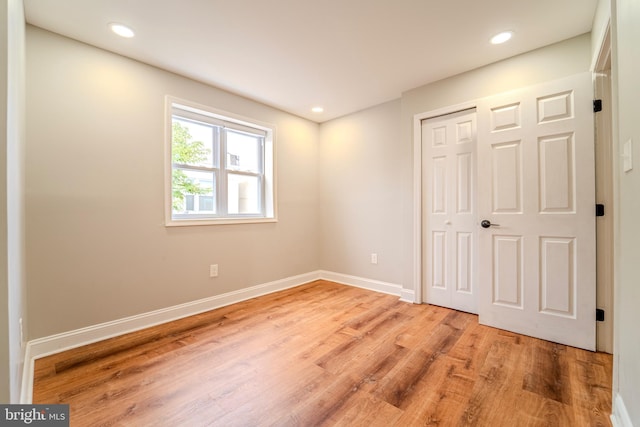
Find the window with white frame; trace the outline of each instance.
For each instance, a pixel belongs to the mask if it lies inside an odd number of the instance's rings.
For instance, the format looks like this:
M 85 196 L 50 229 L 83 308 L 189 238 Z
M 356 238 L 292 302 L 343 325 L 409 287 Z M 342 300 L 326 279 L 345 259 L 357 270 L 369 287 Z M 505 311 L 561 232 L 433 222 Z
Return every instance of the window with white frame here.
M 275 221 L 274 158 L 274 127 L 206 107 L 167 97 L 168 122 L 167 155 L 167 225 L 187 225 Z

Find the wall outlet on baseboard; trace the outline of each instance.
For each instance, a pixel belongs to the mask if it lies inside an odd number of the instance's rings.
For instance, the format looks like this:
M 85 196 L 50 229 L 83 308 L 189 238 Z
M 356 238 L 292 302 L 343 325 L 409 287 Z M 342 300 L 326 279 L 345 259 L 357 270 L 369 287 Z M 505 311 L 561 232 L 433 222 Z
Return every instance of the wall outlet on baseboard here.
M 218 277 L 218 264 L 213 264 L 211 265 L 210 266 L 210 277 Z
M 378 255 L 376 253 L 372 253 L 371 256 L 371 264 L 378 264 Z

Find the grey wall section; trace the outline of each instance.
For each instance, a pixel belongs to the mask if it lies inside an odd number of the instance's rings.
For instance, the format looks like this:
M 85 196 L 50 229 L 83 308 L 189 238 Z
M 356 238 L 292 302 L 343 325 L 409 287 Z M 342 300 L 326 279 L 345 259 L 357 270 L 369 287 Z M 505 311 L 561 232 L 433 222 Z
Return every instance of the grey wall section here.
M 20 327 L 20 320 L 26 311 L 26 299 L 24 243 L 24 206 L 23 193 L 25 119 L 24 114 L 24 97 L 25 79 L 24 74 L 25 30 L 23 4 L 22 0 L 9 0 L 0 2 L 0 118 L 2 133 L 0 137 L 0 387 L 0 401 L 16 403 L 19 401 L 23 356 Z
M 408 145 L 405 149 L 411 158 L 413 151 L 413 119 L 414 115 L 439 109 L 527 86 L 557 79 L 589 70 L 591 57 L 591 47 L 589 33 L 568 40 L 433 83 L 405 92 L 402 97 L 401 128 L 402 140 Z M 412 254 L 413 236 L 412 216 L 413 212 L 413 164 L 410 159 L 401 170 L 401 182 L 400 189 L 403 195 L 404 219 L 401 232 L 403 236 L 403 283 L 405 288 L 415 290 L 413 275 L 414 267 Z
M 30 339 L 47 336 L 277 280 L 319 269 L 318 173 L 317 168 L 319 125 L 258 103 L 28 25 L 27 30 L 27 111 L 26 238 Z M 277 185 L 279 219 L 278 223 L 183 227 L 164 227 L 164 98 L 167 94 L 276 125 Z M 209 264 L 219 263 L 219 278 L 209 278 Z
M 400 172 L 407 165 L 406 144 L 402 143 L 399 133 L 400 123 L 400 101 L 396 100 L 338 119 L 323 123 L 321 127 L 320 162 L 320 182 L 321 264 L 324 270 L 398 284 L 402 279 L 401 268 L 402 262 L 400 224 L 403 223 Z M 378 254 L 378 264 L 372 264 L 369 257 L 373 253 Z
M 618 163 L 618 189 L 616 209 L 618 222 L 615 251 L 616 259 L 614 353 L 614 396 L 619 395 L 634 426 L 640 426 L 640 342 L 638 327 L 640 320 L 640 311 L 638 307 L 640 300 L 640 232 L 640 140 L 640 108 L 638 102 L 640 94 L 640 51 L 637 46 L 640 39 L 640 3 L 636 0 L 614 0 L 613 27 L 613 92 L 618 94 L 614 109 L 614 130 L 615 152 L 620 152 L 621 144 L 632 139 L 634 169 L 625 173 Z

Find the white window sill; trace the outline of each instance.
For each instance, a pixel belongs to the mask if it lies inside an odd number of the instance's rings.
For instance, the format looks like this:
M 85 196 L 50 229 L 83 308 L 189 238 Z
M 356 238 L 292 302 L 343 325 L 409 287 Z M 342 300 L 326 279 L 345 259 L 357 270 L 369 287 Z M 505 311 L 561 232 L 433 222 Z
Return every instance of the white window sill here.
M 210 219 L 173 219 L 165 221 L 165 226 L 170 227 L 193 226 L 229 225 L 236 224 L 245 224 L 268 223 L 273 223 L 278 222 L 277 218 L 226 218 L 214 219 L 208 218 Z

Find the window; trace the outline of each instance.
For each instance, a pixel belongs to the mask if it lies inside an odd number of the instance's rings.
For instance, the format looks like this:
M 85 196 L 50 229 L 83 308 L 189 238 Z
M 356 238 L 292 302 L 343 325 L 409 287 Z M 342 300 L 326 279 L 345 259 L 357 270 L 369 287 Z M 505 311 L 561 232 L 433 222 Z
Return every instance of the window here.
M 210 224 L 275 221 L 274 154 L 274 126 L 262 124 L 209 108 L 167 97 L 168 132 L 166 168 L 167 204 L 166 211 L 167 225 L 199 225 Z

